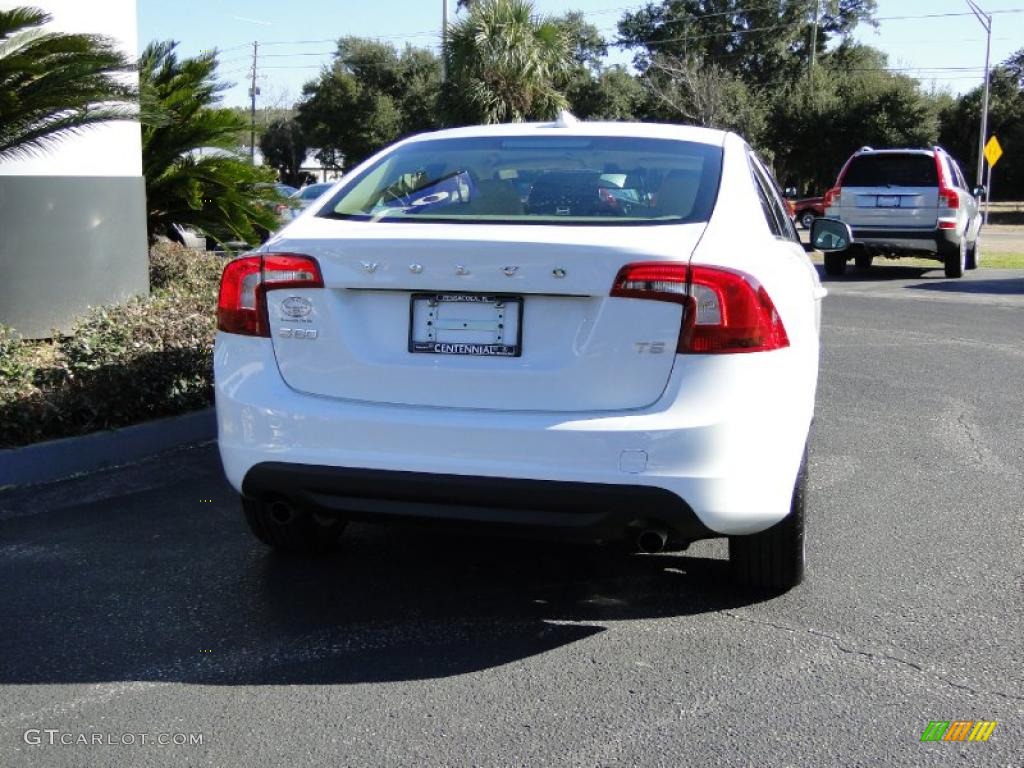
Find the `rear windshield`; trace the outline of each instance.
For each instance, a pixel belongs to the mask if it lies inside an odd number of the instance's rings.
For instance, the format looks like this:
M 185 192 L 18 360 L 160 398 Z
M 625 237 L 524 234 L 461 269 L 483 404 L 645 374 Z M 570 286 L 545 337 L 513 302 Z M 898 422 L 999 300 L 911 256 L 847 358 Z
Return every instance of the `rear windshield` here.
M 933 157 L 922 154 L 879 154 L 877 155 L 861 155 L 853 158 L 843 178 L 842 187 L 933 187 L 938 185 L 936 163 Z
M 321 211 L 319 216 L 370 221 L 465 222 L 469 223 L 630 224 L 704 222 L 710 217 L 719 185 L 722 157 L 721 147 L 683 141 L 618 137 L 484 137 L 428 140 L 407 144 L 390 152 L 346 184 Z

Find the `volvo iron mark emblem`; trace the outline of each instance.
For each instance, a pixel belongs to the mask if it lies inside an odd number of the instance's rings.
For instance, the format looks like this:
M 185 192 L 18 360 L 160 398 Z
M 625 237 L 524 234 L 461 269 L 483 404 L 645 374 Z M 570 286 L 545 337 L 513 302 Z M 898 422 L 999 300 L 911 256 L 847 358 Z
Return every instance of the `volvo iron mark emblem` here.
M 296 319 L 307 317 L 312 311 L 313 306 L 311 301 L 305 297 L 295 296 L 291 296 L 284 299 L 280 305 L 280 310 L 283 315 L 289 318 Z
M 502 268 L 502 272 L 508 277 L 512 277 L 518 272 L 519 266 L 506 266 Z
M 361 261 L 360 263 L 362 267 L 366 272 L 371 274 L 375 272 L 380 264 L 373 262 Z

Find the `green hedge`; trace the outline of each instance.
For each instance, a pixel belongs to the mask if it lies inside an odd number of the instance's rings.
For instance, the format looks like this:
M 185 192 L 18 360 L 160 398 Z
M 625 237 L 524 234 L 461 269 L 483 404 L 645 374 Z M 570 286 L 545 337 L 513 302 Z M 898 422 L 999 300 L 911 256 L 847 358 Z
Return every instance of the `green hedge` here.
M 197 409 L 212 404 L 212 349 L 215 326 L 216 293 L 223 260 L 215 255 L 192 251 L 170 244 L 157 244 L 150 253 L 151 296 L 93 309 L 79 319 L 68 336 L 44 342 L 24 342 L 8 329 L 0 329 L 0 447 L 9 447 L 122 426 Z

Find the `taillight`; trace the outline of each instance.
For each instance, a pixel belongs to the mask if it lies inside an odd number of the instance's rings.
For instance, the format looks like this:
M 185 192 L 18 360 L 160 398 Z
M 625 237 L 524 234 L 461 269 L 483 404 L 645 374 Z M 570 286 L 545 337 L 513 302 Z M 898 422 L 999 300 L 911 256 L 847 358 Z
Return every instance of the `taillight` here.
M 936 151 L 933 157 L 935 163 L 937 176 L 939 180 L 938 203 L 940 208 L 954 209 L 955 210 L 959 208 L 959 197 L 955 189 L 950 186 L 951 179 L 940 154 Z
M 836 199 L 840 196 L 841 188 L 837 186 L 829 189 L 825 192 L 823 200 L 823 207 L 826 209 L 831 206 Z
M 939 188 L 938 196 L 939 198 L 939 207 L 950 209 L 958 209 L 960 204 L 959 197 L 956 190 L 948 187 L 943 186 Z
M 274 289 L 324 287 L 318 263 L 312 257 L 294 254 L 265 254 L 242 257 L 228 263 L 222 274 L 217 311 L 218 329 L 225 332 L 245 335 L 270 336 L 265 297 L 266 291 Z
M 619 271 L 610 296 L 673 302 L 683 305 L 683 315 L 677 347 L 677 353 L 723 353 L 767 351 L 786 347 L 790 344 L 782 321 L 766 290 L 752 277 L 741 272 L 711 267 L 672 263 L 646 262 L 627 265 Z

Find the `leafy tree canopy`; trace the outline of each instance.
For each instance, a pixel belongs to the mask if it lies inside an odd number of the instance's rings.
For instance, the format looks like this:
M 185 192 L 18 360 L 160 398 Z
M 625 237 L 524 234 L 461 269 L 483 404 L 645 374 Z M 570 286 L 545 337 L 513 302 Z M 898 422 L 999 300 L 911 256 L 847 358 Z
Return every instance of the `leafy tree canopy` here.
M 273 174 L 267 169 L 254 167 L 236 155 L 238 134 L 246 125 L 232 110 L 216 107 L 221 93 L 228 85 L 216 78 L 216 52 L 179 60 L 175 53 L 176 42 L 153 42 L 146 47 L 138 63 L 143 120 L 142 131 L 143 165 L 147 197 L 147 224 L 150 237 L 170 233 L 173 224 L 194 226 L 220 242 L 239 240 L 249 243 L 259 243 L 261 233 L 275 229 L 278 223 L 269 203 L 277 198 L 272 186 Z
M 354 37 L 347 37 L 338 41 L 334 62 L 330 69 L 325 69 L 316 80 L 306 83 L 296 118 L 312 145 L 318 147 L 321 160 L 328 165 L 344 163 L 351 166 L 404 135 L 430 129 L 437 126 L 437 102 L 440 85 L 440 60 L 430 51 L 409 46 L 400 52 L 391 44 Z
M 293 119 L 277 119 L 270 124 L 259 139 L 259 145 L 266 164 L 276 169 L 282 182 L 297 187 L 301 185 L 303 175 L 301 168 L 308 149 L 306 138 L 301 126 Z
M 564 91 L 571 79 L 577 65 L 574 44 L 566 23 L 538 17 L 530 0 L 475 0 L 467 16 L 449 27 L 446 51 L 449 79 L 444 94 L 446 112 L 450 121 L 459 124 L 507 122 L 551 118 L 568 104 Z
M 0 159 L 42 151 L 69 135 L 81 132 L 98 123 L 136 117 L 137 90 L 120 77 L 134 67 L 109 38 L 96 35 L 47 32 L 43 29 L 52 16 L 36 8 L 17 7 L 9 10 L 0 10 Z
M 716 65 L 752 84 L 763 86 L 774 85 L 806 68 L 814 23 L 814 2 L 727 0 L 665 0 L 659 3 L 651 3 L 641 10 L 625 14 L 619 24 L 621 42 L 637 47 L 636 64 L 644 71 L 656 55 L 670 56 L 677 60 L 700 60 L 703 65 Z M 860 22 L 871 22 L 876 9 L 876 0 L 822 0 L 819 6 L 816 53 L 823 54 L 831 37 L 848 35 Z

